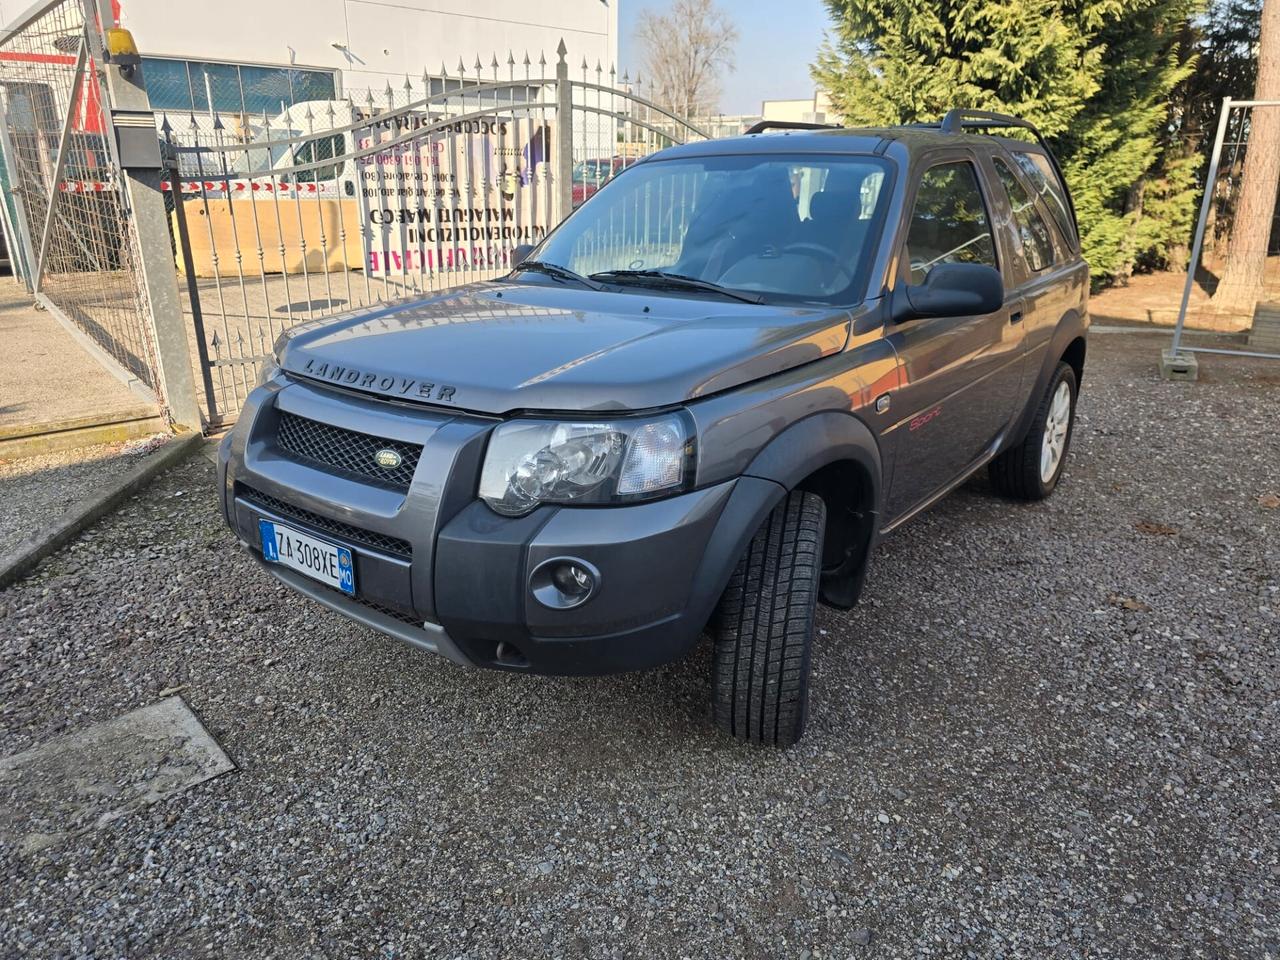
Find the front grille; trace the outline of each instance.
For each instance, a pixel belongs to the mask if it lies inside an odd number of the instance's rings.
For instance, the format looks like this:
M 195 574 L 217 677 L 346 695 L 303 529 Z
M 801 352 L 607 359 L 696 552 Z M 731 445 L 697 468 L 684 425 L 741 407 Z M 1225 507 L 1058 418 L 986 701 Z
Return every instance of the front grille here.
M 345 473 L 357 475 L 400 490 L 408 490 L 422 451 L 421 446 L 349 430 L 281 411 L 279 415 L 277 443 L 280 448 L 302 459 L 330 467 Z M 396 466 L 385 468 L 375 463 L 375 455 L 382 451 L 391 451 L 400 459 Z
M 422 619 L 406 612 L 380 604 L 375 601 L 362 597 L 355 597 L 355 601 L 361 605 L 412 627 L 422 629 L 423 625 Z
M 325 517 L 291 504 L 244 484 L 237 484 L 237 495 L 253 504 L 278 515 L 329 533 L 354 544 L 361 545 L 406 559 L 412 559 L 412 545 L 404 540 L 361 528 Z

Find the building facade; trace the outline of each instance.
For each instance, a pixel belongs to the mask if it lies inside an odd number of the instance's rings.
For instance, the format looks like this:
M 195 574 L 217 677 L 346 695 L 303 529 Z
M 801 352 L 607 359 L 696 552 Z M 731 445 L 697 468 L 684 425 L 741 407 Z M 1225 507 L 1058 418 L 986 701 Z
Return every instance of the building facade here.
M 563 39 L 575 72 L 585 59 L 593 72 L 598 63 L 604 71 L 617 64 L 619 0 L 316 0 L 220 0 L 215 4 L 175 4 L 173 0 L 112 0 L 118 23 L 131 31 L 144 57 L 144 73 L 153 107 L 165 111 L 221 112 L 277 115 L 297 102 L 383 94 L 390 86 L 399 104 L 406 102 L 405 80 L 410 81 L 411 97 L 421 96 L 424 72 L 437 77 L 443 67 L 456 76 L 460 60 L 470 76 L 479 60 L 486 78 L 492 78 L 492 61 L 499 61 L 499 80 L 508 77 L 508 56 L 514 57 L 517 78 L 522 77 L 526 53 L 536 76 L 539 58 L 545 54 L 548 73 L 554 70 L 556 48 Z M 28 0 L 0 0 L 0 21 L 7 22 L 26 8 Z

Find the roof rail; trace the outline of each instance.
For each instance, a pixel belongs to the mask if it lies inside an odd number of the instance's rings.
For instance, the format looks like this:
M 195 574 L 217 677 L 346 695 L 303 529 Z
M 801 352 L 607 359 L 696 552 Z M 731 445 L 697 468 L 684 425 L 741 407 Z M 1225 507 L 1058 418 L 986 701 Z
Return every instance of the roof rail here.
M 753 125 L 745 131 L 744 135 L 758 134 L 770 130 L 811 130 L 842 129 L 838 124 L 815 123 L 796 121 L 762 120 Z
M 1023 128 L 1032 132 L 1040 139 L 1039 131 L 1030 121 L 1011 115 L 975 109 L 956 108 L 947 112 L 941 122 L 941 130 L 945 133 L 956 133 L 967 127 L 1008 128 Z
M 951 134 L 959 133 L 969 129 L 1024 129 L 1030 132 L 1044 151 L 1064 188 L 1077 246 L 1079 242 L 1079 228 L 1073 200 L 1065 185 L 1065 177 L 1054 153 L 1050 148 L 1045 138 L 1034 124 L 1027 120 L 1015 116 L 990 111 L 960 108 L 956 108 L 948 111 L 939 124 L 942 133 Z

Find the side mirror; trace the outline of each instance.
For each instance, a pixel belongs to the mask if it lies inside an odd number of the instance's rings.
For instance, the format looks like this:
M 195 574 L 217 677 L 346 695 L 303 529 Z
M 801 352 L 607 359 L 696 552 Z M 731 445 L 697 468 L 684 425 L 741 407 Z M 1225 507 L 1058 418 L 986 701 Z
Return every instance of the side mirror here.
M 998 271 L 988 265 L 965 263 L 948 263 L 934 266 L 927 275 L 923 284 L 903 286 L 894 291 L 893 315 L 896 322 L 920 318 L 979 316 L 995 312 L 1003 306 L 1004 290 L 1002 278 Z
M 526 259 L 533 252 L 534 244 L 518 244 L 513 250 L 510 257 L 510 263 L 512 268 L 516 267 Z

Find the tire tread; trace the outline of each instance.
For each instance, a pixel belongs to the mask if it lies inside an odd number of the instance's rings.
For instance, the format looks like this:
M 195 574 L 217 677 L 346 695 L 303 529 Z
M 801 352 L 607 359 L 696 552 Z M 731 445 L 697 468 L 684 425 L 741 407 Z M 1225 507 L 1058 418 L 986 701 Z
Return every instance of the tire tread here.
M 800 739 L 807 714 L 808 681 L 814 617 L 820 572 L 826 506 L 819 496 L 795 490 L 778 505 L 753 538 L 726 586 L 718 611 L 713 668 L 713 713 L 718 729 L 741 740 L 786 746 Z
M 1040 476 L 1040 458 L 1044 427 L 1053 395 L 1059 384 L 1065 379 L 1069 382 L 1072 396 L 1072 420 L 1078 391 L 1075 373 L 1068 363 L 1060 361 L 1034 413 L 1031 426 L 1023 440 L 994 458 L 988 466 L 988 475 L 993 488 L 1000 494 L 1009 498 L 1027 501 L 1043 500 L 1052 493 L 1063 470 L 1069 451 L 1072 426 L 1068 428 L 1067 445 L 1057 472 L 1051 483 L 1046 484 Z

